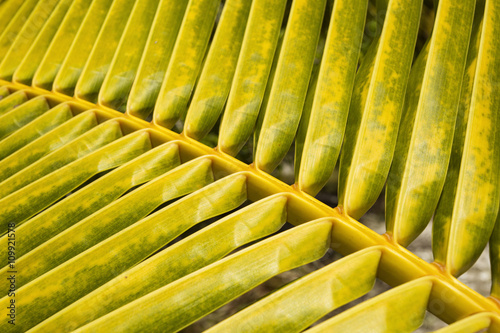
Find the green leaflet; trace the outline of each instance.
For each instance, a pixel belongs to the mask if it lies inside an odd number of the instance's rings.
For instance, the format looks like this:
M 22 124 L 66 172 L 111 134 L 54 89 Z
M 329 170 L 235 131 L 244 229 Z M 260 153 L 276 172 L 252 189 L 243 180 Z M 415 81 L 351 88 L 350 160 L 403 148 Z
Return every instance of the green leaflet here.
M 8 88 L 3 86 L 1 87 L 0 88 L 0 101 L 4 99 L 6 97 L 10 95 L 10 92 Z
M 346 213 L 354 218 L 360 218 L 376 201 L 384 187 L 394 153 L 406 88 L 418 30 L 422 1 L 408 0 L 406 1 L 391 1 L 384 22 L 384 26 L 376 50 L 369 51 L 363 60 L 371 65 L 373 60 L 373 68 L 367 81 L 361 79 L 360 84 L 369 86 L 361 88 L 362 95 L 353 100 L 350 108 L 339 172 L 339 204 Z M 360 71 L 361 78 L 367 75 Z
M 348 256 L 302 278 L 257 302 L 208 330 L 207 333 L 222 332 L 300 332 L 331 311 L 363 295 L 372 289 L 375 279 L 381 253 L 379 249 L 370 248 Z
M 13 0 L 3 3 L 3 5 L 0 9 L 0 31 L 4 31 L 4 30 L 21 6 L 25 1 L 26 0 Z
M 29 50 L 11 48 L 9 51 L 9 60 L 5 59 L 2 63 L 1 68 L 1 75 L 7 77 L 12 77 L 13 81 L 22 83 L 28 85 L 32 84 L 32 79 L 42 60 L 46 51 L 49 47 L 51 42 L 66 14 L 71 4 L 71 0 L 61 0 L 49 18 L 32 43 L 28 44 Z
M 211 44 L 204 66 L 197 84 L 185 121 L 185 131 L 186 135 L 198 140 L 206 136 L 216 123 L 225 105 L 232 81 L 241 47 L 250 8 L 252 2 L 247 0 L 228 0 L 225 4 L 216 32 L 214 39 Z
M 63 133 L 57 129 L 47 134 L 47 136 L 53 136 L 54 143 L 55 148 L 60 147 L 51 153 L 41 158 L 40 157 L 47 153 L 47 147 L 43 146 L 33 152 L 25 149 L 21 149 L 18 154 L 14 154 L 0 163 L 6 162 L 10 168 L 9 173 L 14 173 L 14 175 L 3 180 L 0 184 L 0 198 L 3 198 L 11 193 L 16 191 L 44 176 L 72 162 L 121 137 L 122 135 L 120 124 L 116 121 L 108 121 L 92 129 L 65 145 L 57 140 L 61 139 L 70 140 L 90 127 L 94 127 L 96 121 L 95 114 L 87 114 L 87 121 L 75 134 L 73 131 L 67 132 L 69 125 L 75 125 L 70 121 L 62 125 L 66 131 Z M 45 143 L 45 136 L 33 142 L 34 146 Z M 21 166 L 16 159 L 24 153 L 29 153 L 22 161 Z M 85 119 L 75 117 L 75 123 Z M 25 167 L 22 171 L 15 173 L 20 168 Z M 26 163 L 32 163 L 28 167 Z M 65 135 L 61 138 L 61 134 Z
M 53 108 L 23 127 L 4 139 L 0 141 L 0 161 L 24 146 L 25 146 L 39 137 L 57 127 L 69 119 L 73 117 L 70 106 L 64 102 Z
M 77 332 L 91 331 L 110 332 L 145 330 L 149 332 L 172 332 L 177 331 L 204 315 L 214 310 L 243 293 L 279 273 L 299 266 L 322 257 L 328 248 L 330 242 L 331 222 L 320 220 L 307 223 L 270 238 L 199 270 L 120 308 L 77 330 Z M 137 308 L 142 309 L 138 314 Z
M 9 111 L 0 116 L 0 141 L 15 131 L 29 123 L 44 113 L 50 108 L 48 102 L 44 96 L 40 96 L 30 100 L 18 107 Z
M 151 148 L 150 136 L 147 131 L 138 131 L 115 141 L 90 154 L 71 163 L 63 167 L 57 172 L 49 174 L 18 190 L 8 195 L 0 200 L 0 206 L 2 210 L 0 216 L 0 233 L 7 231 L 7 223 L 15 223 L 18 228 L 24 221 L 64 196 L 69 192 L 73 190 L 98 173 L 114 168 L 138 156 Z
M 460 1 L 442 0 L 439 4 L 435 25 L 430 45 L 418 103 L 409 104 L 405 111 L 405 116 L 396 147 L 394 162 L 387 182 L 386 199 L 386 221 L 388 233 L 401 245 L 407 245 L 416 238 L 427 225 L 437 205 L 444 183 L 452 146 L 454 128 L 459 100 L 473 18 L 475 0 Z M 407 124 L 411 119 L 415 119 L 413 123 Z M 448 31 L 455 31 L 451 35 Z
M 35 243 L 32 245 L 19 245 L 16 249 L 16 254 L 22 256 L 17 263 L 18 267 L 23 267 L 23 275 L 15 282 L 20 286 L 47 272 L 145 217 L 160 205 L 170 200 L 195 191 L 212 182 L 213 178 L 210 159 L 201 158 L 187 163 L 165 174 L 160 176 L 139 188 L 106 206 L 72 226 L 67 222 L 62 226 L 58 224 L 58 220 L 54 218 L 42 226 L 32 223 L 36 219 L 31 220 L 17 229 L 16 234 Z M 34 245 L 38 245 L 46 239 L 46 242 L 33 249 Z M 171 145 L 169 151 L 177 153 Z M 66 230 L 61 231 L 63 227 L 69 226 Z M 54 236 L 50 239 L 52 230 Z M 25 253 L 32 248 L 31 252 Z M 49 257 L 45 253 L 50 253 Z M 2 241 L 6 240 L 5 236 Z M 7 270 L 6 266 L 3 271 Z
M 54 80 L 53 85 L 54 90 L 70 96 L 74 95 L 74 89 L 81 74 L 87 60 L 97 39 L 100 30 L 107 15 L 113 0 L 93 0 L 87 13 L 61 66 Z
M 92 111 L 87 111 L 77 116 L 76 116 L 13 153 L 4 159 L 0 161 L 0 169 L 2 169 L 0 176 L 0 183 L 2 188 L 9 183 L 12 185 L 15 181 L 10 180 L 2 183 L 7 179 L 21 170 L 27 167 L 26 176 L 36 170 L 37 178 L 70 161 L 75 152 L 80 150 L 75 150 L 62 148 L 59 153 L 54 153 L 50 158 L 50 164 L 46 158 L 45 168 L 45 172 L 39 170 L 40 165 L 30 166 L 44 156 L 56 150 L 97 125 L 96 113 Z M 10 190 L 0 190 L 0 198 L 20 187 L 25 183 L 20 184 L 10 188 Z M 73 148 L 78 141 L 68 147 Z M 37 179 L 29 177 L 32 180 Z
M 482 16 L 482 6 L 478 6 L 479 24 L 473 37 L 469 54 L 469 68 L 465 76 L 462 94 L 465 100 L 460 104 L 459 113 L 460 124 L 457 128 L 456 140 L 458 147 L 454 150 L 442 196 L 435 217 L 433 227 L 433 248 L 436 261 L 446 266 L 446 270 L 456 276 L 468 270 L 477 259 L 486 245 L 494 226 L 500 202 L 500 176 L 497 171 L 500 167 L 500 140 L 498 133 L 500 118 L 499 108 L 500 104 L 500 50 L 498 34 L 500 30 L 494 20 L 500 18 L 500 7 L 490 0 L 484 12 L 484 20 L 479 20 Z
M 18 38 L 9 50 L 0 65 L 0 77 L 10 81 L 13 76 L 16 81 L 24 83 L 30 84 L 35 71 L 41 61 L 43 56 L 47 50 L 49 44 L 66 14 L 71 4 L 71 0 L 61 0 L 57 5 L 45 24 L 38 34 L 33 34 L 34 26 L 27 26 L 24 35 L 28 35 L 27 38 L 22 35 L 25 38 Z M 13 75 L 16 71 L 20 75 Z
M 218 146 L 221 151 L 234 156 L 239 152 L 254 130 L 264 96 L 273 61 L 276 57 L 275 53 L 286 4 L 286 0 L 253 0 L 246 29 L 245 34 L 231 88 L 229 94 L 225 111 L 221 123 Z
M 72 4 L 59 27 L 56 34 L 51 39 L 51 43 L 48 49 L 45 53 L 43 59 L 33 77 L 33 86 L 40 87 L 48 90 L 52 90 L 52 84 L 70 47 L 83 20 L 87 12 L 91 2 L 87 0 L 75 0 Z
M 386 292 L 370 300 L 364 302 L 306 331 L 307 333 L 322 332 L 374 332 L 387 333 L 412 332 L 422 324 L 432 287 L 432 281 L 425 277 L 407 283 Z
M 500 214 L 497 214 L 497 218 L 495 224 L 490 240 L 490 247 L 489 251 L 491 264 L 491 274 L 492 282 L 491 291 L 491 295 L 495 297 L 500 298 Z
M 171 57 L 184 16 L 190 14 L 185 14 L 188 1 L 184 0 L 171 1 L 167 0 L 161 0 L 158 8 L 139 67 L 136 78 L 132 86 L 129 99 L 127 103 L 127 113 L 140 118 L 147 118 L 153 110 L 157 98 Z
M 154 122 L 166 128 L 172 128 L 179 119 L 184 117 L 186 113 L 189 100 L 199 74 L 215 21 L 218 9 L 220 4 L 220 0 L 190 0 L 184 19 L 182 23 L 176 43 L 155 105 L 154 118 Z
M 109 173 L 60 201 L 31 219 L 16 229 L 16 235 L 22 240 L 16 248 L 16 257 L 20 258 L 31 250 L 54 237 L 67 228 L 115 200 L 128 190 L 150 180 L 176 166 L 180 163 L 177 144 L 165 144 L 141 155 Z M 22 286 L 25 282 L 30 280 L 30 273 L 34 266 L 30 264 L 16 282 L 18 287 Z M 7 246 L 7 237 L 1 237 L 0 244 Z M 0 254 L 0 262 L 6 262 L 7 254 Z
M 284 30 L 281 30 L 276 48 L 269 75 L 267 80 L 267 84 L 265 88 L 264 93 L 256 121 L 253 131 L 253 151 L 254 159 L 255 161 L 256 152 L 265 115 L 265 111 L 269 102 L 270 97 L 275 76 L 280 56 L 284 38 L 285 32 Z
M 149 32 L 158 6 L 159 0 L 137 0 L 133 9 L 122 36 L 99 93 L 98 102 L 102 105 L 124 112 L 126 107 L 126 103 L 139 66 Z
M 472 315 L 449 325 L 434 332 L 435 333 L 451 333 L 474 332 L 482 332 L 486 329 L 490 327 L 491 321 L 488 314 L 482 313 L 478 313 L 480 314 Z
M 256 167 L 267 172 L 274 170 L 284 157 L 292 144 L 298 127 L 306 95 L 311 72 L 325 8 L 326 0 L 316 0 L 312 1 L 298 0 L 293 2 L 288 24 L 284 38 L 270 94 L 258 140 L 255 158 Z M 288 115 L 283 118 L 283 114 Z
M 120 275 L 50 318 L 34 328 L 34 332 L 46 332 L 67 331 L 75 329 L 100 317 L 128 303 L 217 260 L 245 243 L 260 238 L 278 230 L 286 221 L 286 206 L 287 198 L 281 195 L 277 195 L 264 199 L 246 207 L 224 218 L 175 244 Z
M 296 163 L 301 163 L 297 181 L 300 190 L 315 196 L 328 180 L 335 167 L 342 143 L 346 124 L 359 54 L 368 1 L 364 0 L 357 1 L 335 1 L 325 49 L 320 69 L 317 86 L 313 88 L 315 92 L 309 123 L 307 135 L 304 142 L 303 158 L 296 158 Z
M 5 97 L 0 100 L 0 116 L 1 116 L 12 109 L 24 103 L 29 99 L 24 91 L 17 91 Z
M 12 18 L 9 23 L 0 33 L 0 61 L 3 61 L 12 45 L 28 49 L 31 43 L 35 38 L 39 31 L 43 26 L 51 12 L 58 2 L 58 0 L 25 0 L 23 4 Z
M 300 168 L 300 164 L 302 159 L 304 144 L 306 139 L 308 127 L 309 123 L 316 89 L 317 85 L 320 68 L 320 66 L 315 63 L 312 70 L 311 76 L 307 93 L 302 112 L 302 114 L 295 138 L 294 163 L 294 171 L 295 183 L 298 183 L 299 174 Z
M 190 195 L 183 198 L 127 228 L 54 269 L 16 291 L 17 314 L 25 319 L 15 327 L 14 332 L 24 331 L 37 324 L 138 263 L 158 250 L 190 227 L 209 218 L 219 215 L 238 207 L 246 200 L 246 178 L 244 174 L 239 173 L 224 178 Z M 9 297 L 5 297 L 0 300 L 0 306 L 5 306 L 9 301 Z M 4 320 L 0 325 L 0 329 L 5 330 L 8 323 Z
M 129 18 L 131 12 L 136 0 L 114 0 L 106 18 L 100 31 L 97 39 L 87 61 L 75 88 L 75 96 L 88 101 L 97 102 L 97 97 L 114 56 L 124 30 Z

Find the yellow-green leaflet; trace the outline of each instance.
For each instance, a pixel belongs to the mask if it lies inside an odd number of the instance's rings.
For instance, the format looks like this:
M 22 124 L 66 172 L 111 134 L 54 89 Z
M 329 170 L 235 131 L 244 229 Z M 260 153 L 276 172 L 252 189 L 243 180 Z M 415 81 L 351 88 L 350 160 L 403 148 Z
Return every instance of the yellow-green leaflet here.
M 407 283 L 386 292 L 374 298 L 364 302 L 306 331 L 307 333 L 324 332 L 358 332 L 389 333 L 412 332 L 420 326 L 424 318 L 428 301 L 432 287 L 432 281 L 428 278 L 424 277 Z
M 18 150 L 7 157 L 0 161 L 0 169 L 2 169 L 0 176 L 0 183 L 2 187 L 6 185 L 2 182 L 26 167 L 32 171 L 37 169 L 28 166 L 44 156 L 54 151 L 97 125 L 96 114 L 92 111 L 87 111 L 77 116 L 68 121 Z M 50 170 L 54 167 L 62 166 L 61 159 L 67 158 L 66 153 L 70 152 L 74 153 L 74 151 L 66 151 L 65 153 L 53 155 L 54 159 L 50 164 L 51 165 Z M 5 196 L 5 192 L 0 191 L 4 195 L 0 195 L 0 197 Z M 9 190 L 14 192 L 14 187 Z M 50 163 L 46 163 L 47 167 Z
M 68 95 L 73 95 L 77 81 L 80 76 L 91 51 L 95 43 L 106 16 L 113 1 L 111 0 L 93 0 L 68 52 L 53 82 L 53 90 Z
M 60 125 L 69 119 L 73 117 L 70 106 L 66 102 L 51 109 L 20 129 L 12 133 L 11 135 L 0 141 L 0 161 L 3 159 L 29 143 Z
M 18 45 L 27 49 L 38 33 L 42 28 L 51 12 L 58 2 L 58 0 L 25 0 L 23 4 L 9 23 L 0 33 L 0 62 L 6 57 L 11 45 L 18 43 Z
M 17 228 L 16 233 L 24 241 L 16 246 L 16 256 L 19 258 L 42 243 L 50 239 L 72 225 L 115 200 L 132 187 L 139 185 L 152 179 L 176 166 L 180 163 L 177 144 L 168 144 L 165 146 L 161 146 L 141 155 L 100 178 L 57 203 L 29 220 L 21 226 Z M 17 282 L 21 286 L 25 280 L 29 279 L 29 273 L 22 276 Z M 4 237 L 0 239 L 0 244 L 7 244 L 7 239 Z M 28 271 L 34 267 L 27 267 Z
M 39 96 L 24 103 L 20 106 L 9 111 L 0 116 L 0 140 L 3 139 L 32 121 L 44 113 L 50 108 L 48 102 L 45 97 Z
M 491 295 L 496 297 L 500 297 L 500 214 L 497 214 L 497 217 L 494 229 L 491 236 L 489 245 L 490 247 L 489 251 L 490 255 L 491 267 L 492 282 L 491 291 Z
M 255 128 L 253 128 L 253 151 L 254 159 L 255 161 L 256 152 L 264 119 L 266 113 L 265 111 L 267 108 L 271 94 L 273 84 L 280 56 L 284 38 L 285 34 L 285 30 L 281 30 L 276 48 L 269 75 L 267 80 L 267 84 L 265 88 L 264 93 L 258 114 L 258 117 L 256 121 Z M 307 92 L 306 95 L 307 98 Z
M 216 123 L 225 105 L 231 86 L 244 34 L 250 8 L 252 2 L 247 0 L 227 0 L 222 13 L 215 36 L 211 44 L 209 52 L 195 90 L 185 121 L 185 134 L 190 137 L 200 140 L 211 130 Z
M 150 332 L 174 332 L 179 330 L 200 317 L 214 310 L 243 293 L 275 275 L 310 262 L 323 256 L 329 246 L 331 231 L 331 221 L 318 220 L 307 223 L 258 243 L 224 259 L 212 264 L 130 303 L 108 314 L 77 330 L 77 332 L 93 331 L 100 332 L 115 332 L 144 330 Z M 137 312 L 138 307 L 141 311 Z
M 328 16 L 333 11 L 332 4 L 327 1 L 326 6 L 325 20 L 321 29 L 319 40 L 317 45 L 316 52 L 308 88 L 298 128 L 296 133 L 294 145 L 294 175 L 295 183 L 298 183 L 298 179 L 301 161 L 309 123 L 316 90 L 317 86 L 321 60 L 323 56 L 328 32 L 328 27 L 324 28 L 327 24 L 325 21 L 330 22 Z M 263 119 L 259 119 L 259 128 L 255 130 L 260 131 L 264 117 L 260 117 Z M 282 36 L 280 36 L 279 48 L 281 48 Z M 266 94 L 268 98 L 267 91 Z
M 120 275 L 48 319 L 34 328 L 32 332 L 62 332 L 75 329 L 104 315 L 128 303 L 217 260 L 242 245 L 265 236 L 278 230 L 286 221 L 286 206 L 287 198 L 282 195 L 276 195 L 257 202 L 224 218 L 175 244 Z
M 60 134 L 64 134 L 63 139 L 70 140 L 75 137 L 74 132 L 66 133 L 60 133 L 59 128 L 55 130 L 55 147 L 61 147 L 35 162 L 31 161 L 31 157 L 39 158 L 41 154 L 32 154 L 24 149 L 19 151 L 20 154 L 14 154 L 8 158 L 11 169 L 18 170 L 22 167 L 26 167 L 0 183 L 0 199 L 11 193 L 62 167 L 71 162 L 86 155 L 103 146 L 121 137 L 122 135 L 120 124 L 116 121 L 108 121 L 92 129 L 65 145 L 59 142 Z M 90 115 L 87 125 L 79 128 L 76 134 L 90 127 L 94 127 L 96 122 L 95 115 Z M 28 152 L 27 158 L 23 159 L 21 165 L 14 159 L 20 155 L 22 150 L 24 153 Z M 70 121 L 62 126 L 67 130 L 68 125 L 75 125 Z M 35 153 L 40 153 L 40 150 L 35 150 Z M 50 132 L 46 135 L 51 136 L 52 132 Z M 37 139 L 33 144 L 39 143 Z M 42 153 L 48 152 L 43 149 Z M 45 140 L 43 136 L 40 140 Z M 28 166 L 27 163 L 33 163 Z
M 489 316 L 489 314 L 483 313 L 479 313 L 481 314 L 472 315 L 456 322 L 438 330 L 434 331 L 434 333 L 452 333 L 475 332 L 488 332 L 484 330 L 489 328 L 492 321 Z
M 29 221 L 16 230 L 16 234 L 38 245 L 45 240 L 47 241 L 23 256 L 29 250 L 34 247 L 29 245 L 19 246 L 16 250 L 20 257 L 17 263 L 18 267 L 23 267 L 23 276 L 16 281 L 20 286 L 43 274 L 136 222 L 144 217 L 160 205 L 175 198 L 195 191 L 213 181 L 211 162 L 208 158 L 201 158 L 181 166 L 159 177 L 138 189 L 126 195 L 100 210 L 89 216 L 72 226 L 67 224 L 61 227 L 56 220 L 52 219 L 49 223 L 44 223 L 45 228 L 32 223 L 35 219 Z M 190 184 L 191 179 L 199 181 L 195 184 Z M 54 231 L 54 237 L 50 238 L 50 231 Z M 61 232 L 62 228 L 70 226 L 69 228 Z M 148 200 L 143 199 L 147 193 Z M 6 241 L 5 236 L 2 241 Z M 50 253 L 49 257 L 45 253 Z
M 132 86 L 129 98 L 127 104 L 127 113 L 140 118 L 147 118 L 153 109 L 161 87 L 175 44 L 185 13 L 188 2 L 188 0 L 161 0 L 158 8 L 138 70 L 136 78 Z
M 136 0 L 114 0 L 101 29 L 98 37 L 96 41 L 75 88 L 75 95 L 80 98 L 88 101 L 97 102 L 97 98 L 107 72 L 112 61 L 131 12 Z
M 126 107 L 126 103 L 139 66 L 149 32 L 158 6 L 159 0 L 138 0 L 133 8 L 117 49 L 99 93 L 98 102 L 101 104 L 124 112 Z
M 4 87 L 0 87 L 0 101 L 6 97 L 10 94 L 10 92 L 8 88 L 3 86 Z
M 50 174 L 8 195 L 0 200 L 1 213 L 0 216 L 0 234 L 6 230 L 6 223 L 13 222 L 19 227 L 24 221 L 64 196 L 69 192 L 73 190 L 98 173 L 114 168 L 130 160 L 143 153 L 151 148 L 150 136 L 148 132 L 144 131 L 140 131 L 126 136 L 111 143 L 98 150 L 63 167 L 59 172 Z
M 33 42 L 30 46 L 28 51 L 20 53 L 16 50 L 12 50 L 10 56 L 11 59 L 8 64 L 5 60 L 2 66 L 5 73 L 12 76 L 14 81 L 29 85 L 32 81 L 34 75 L 43 59 L 45 53 L 49 47 L 51 42 L 67 12 L 71 4 L 71 0 L 61 0 Z M 16 66 L 11 66 L 12 63 Z
M 244 174 L 239 173 L 231 175 L 211 184 L 192 194 L 183 198 L 127 228 L 54 269 L 16 291 L 17 315 L 24 318 L 15 328 L 12 332 L 19 332 L 27 330 L 138 263 L 158 250 L 190 227 L 209 218 L 222 214 L 238 207 L 246 200 L 246 178 Z M 9 297 L 5 297 L 0 300 L 0 306 L 5 306 L 9 301 Z M 0 325 L 0 330 L 5 330 L 8 324 L 5 320 Z M 51 299 L 50 305 L 45 301 Z
M 27 2 L 24 0 L 10 0 L 12 1 L 7 1 L 3 3 L 3 5 L 0 9 L 0 31 L 4 31 L 4 30 L 14 16 L 15 14 L 24 2 Z
M 86 14 L 91 2 L 87 0 L 75 0 L 71 5 L 60 26 L 52 40 L 48 49 L 45 53 L 44 57 L 33 77 L 33 85 L 47 90 L 51 90 L 54 79 L 58 72 L 65 57 Z
M 38 34 L 33 34 L 33 26 L 27 26 L 28 31 L 20 34 L 22 37 L 17 39 L 4 58 L 0 65 L 0 77 L 4 79 L 10 80 L 13 76 L 16 81 L 30 84 L 34 73 L 47 49 L 51 40 L 56 32 L 71 4 L 71 0 L 61 0 L 56 7 Z M 14 75 L 15 71 L 21 75 Z
M 280 332 L 301 332 L 329 312 L 365 294 L 372 289 L 374 284 L 378 265 L 381 254 L 379 249 L 369 248 L 346 257 L 327 266 L 298 280 L 225 320 L 207 331 L 211 333 L 218 332 L 272 332 L 276 330 L 276 323 L 280 323 Z
M 431 218 L 437 205 L 444 183 L 452 146 L 453 135 L 459 102 L 460 90 L 466 62 L 469 40 L 473 19 L 475 0 L 456 1 L 452 0 L 440 0 L 437 15 L 422 83 L 418 104 L 408 104 L 404 121 L 410 122 L 402 125 L 396 148 L 394 162 L 387 182 L 386 199 L 386 221 L 388 233 L 401 245 L 408 245 L 422 232 Z
M 314 89 L 318 93 L 315 93 L 308 127 L 312 129 L 307 133 L 302 154 L 303 158 L 298 159 L 296 163 L 300 163 L 300 169 L 298 177 L 298 185 L 301 190 L 315 196 L 328 180 L 335 167 L 342 143 L 346 124 L 359 54 L 368 1 L 364 0 L 356 1 L 335 1 L 326 44 L 320 69 L 317 85 Z
M 24 103 L 29 99 L 24 91 L 17 91 L 5 97 L 0 100 L 0 116 L 4 114 L 14 108 Z
M 457 276 L 468 270 L 477 259 L 486 245 L 494 226 L 500 201 L 500 174 L 496 171 L 500 170 L 500 138 L 497 133 L 500 122 L 500 49 L 499 40 L 500 28 L 493 20 L 500 17 L 500 6 L 493 1 L 489 1 L 485 10 L 485 15 L 479 27 L 476 27 L 469 53 L 469 66 L 465 76 L 462 93 L 465 99 L 460 106 L 455 140 L 458 147 L 452 151 L 452 159 L 443 192 L 434 218 L 433 229 L 433 249 L 436 262 L 446 265 L 447 272 Z M 483 4 L 477 11 L 481 17 Z
M 339 204 L 348 215 L 357 218 L 361 217 L 376 201 L 384 187 L 393 157 L 410 69 L 418 30 L 422 1 L 411 0 L 401 1 L 389 1 L 389 7 L 384 22 L 384 26 L 378 44 L 372 70 L 370 76 L 366 95 L 356 100 L 360 103 L 352 103 L 350 108 L 339 172 Z M 368 61 L 369 57 L 364 58 Z
M 274 170 L 288 151 L 294 139 L 299 123 L 306 95 L 312 68 L 326 2 L 326 0 L 316 0 L 312 1 L 302 0 L 295 0 L 292 5 L 288 26 L 286 30 L 275 74 L 258 141 L 255 158 L 256 167 L 267 172 Z M 283 114 L 288 115 L 283 118 Z
M 275 53 L 286 4 L 286 0 L 253 0 L 237 65 L 220 128 L 218 148 L 229 155 L 236 155 L 241 149 L 253 132 L 264 95 Z
M 312 71 L 311 76 L 307 93 L 298 129 L 296 135 L 295 139 L 294 162 L 294 172 L 295 182 L 298 183 L 299 174 L 305 140 L 307 135 L 307 131 L 310 119 L 315 93 L 317 85 L 320 68 L 319 64 L 314 63 Z
M 184 117 L 186 113 L 189 100 L 197 78 L 201 70 L 202 64 L 220 4 L 220 0 L 190 0 L 184 19 L 182 23 L 165 77 L 163 82 L 155 105 L 154 118 L 155 123 L 167 128 L 172 128 L 179 119 Z

